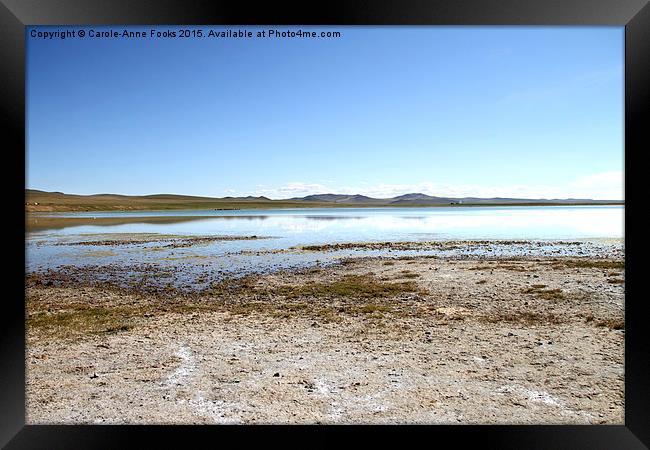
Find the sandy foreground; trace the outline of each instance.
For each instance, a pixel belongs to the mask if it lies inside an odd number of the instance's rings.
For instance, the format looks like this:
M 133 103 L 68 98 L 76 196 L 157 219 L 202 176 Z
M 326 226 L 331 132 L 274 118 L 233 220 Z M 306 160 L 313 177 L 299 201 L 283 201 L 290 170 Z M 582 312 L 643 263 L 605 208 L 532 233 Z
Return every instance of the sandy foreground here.
M 622 260 L 583 258 L 519 258 L 512 260 L 463 260 L 417 257 L 396 259 L 376 258 L 349 260 L 337 266 L 256 276 L 219 284 L 210 291 L 197 294 L 158 294 L 130 291 L 103 284 L 50 281 L 43 278 L 27 279 L 27 423 L 191 423 L 490 423 L 623 424 L 624 411 L 624 272 Z

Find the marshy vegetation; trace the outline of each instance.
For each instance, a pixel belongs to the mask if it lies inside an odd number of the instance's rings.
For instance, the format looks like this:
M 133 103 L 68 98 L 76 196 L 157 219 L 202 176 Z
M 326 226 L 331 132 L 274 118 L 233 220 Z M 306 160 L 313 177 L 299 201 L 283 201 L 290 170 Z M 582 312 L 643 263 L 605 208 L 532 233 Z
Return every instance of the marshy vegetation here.
M 511 260 L 477 262 L 454 260 L 442 261 L 411 257 L 404 261 L 397 259 L 345 259 L 339 266 L 317 266 L 265 276 L 251 275 L 211 282 L 207 275 L 201 279 L 206 287 L 194 292 L 181 291 L 170 284 L 159 285 L 173 276 L 169 268 L 153 271 L 148 267 L 139 281 L 122 286 L 95 278 L 92 270 L 85 279 L 81 273 L 51 271 L 26 276 L 28 322 L 31 331 L 61 337 L 122 332 L 146 325 L 148 319 L 164 314 L 195 314 L 207 312 L 224 314 L 225 320 L 235 320 L 242 316 L 262 314 L 279 319 L 295 318 L 323 322 L 338 322 L 354 317 L 370 320 L 378 326 L 409 318 L 428 321 L 436 326 L 444 326 L 451 320 L 509 324 L 517 326 L 558 325 L 582 319 L 578 311 L 593 300 L 571 289 L 557 287 L 556 270 L 563 270 L 570 276 L 591 277 L 602 284 L 621 284 L 622 262 L 609 260 L 562 261 L 555 259 L 521 261 Z M 588 306 L 586 312 L 596 314 L 586 323 L 615 330 L 624 329 L 623 318 Z M 504 280 L 509 280 L 497 301 L 481 302 L 484 296 L 495 300 L 494 293 L 483 285 L 504 286 Z M 546 283 L 528 284 L 539 272 Z M 571 300 L 569 310 L 561 309 L 554 303 Z M 503 272 L 493 274 L 472 271 L 505 268 Z M 152 289 L 147 287 L 150 278 L 162 288 Z M 587 269 L 578 276 L 573 269 L 579 266 Z
M 384 298 L 397 296 L 401 294 L 423 292 L 414 282 L 387 282 L 379 280 L 371 276 L 363 275 L 347 275 L 339 279 L 328 283 L 318 282 L 314 282 L 301 285 L 282 286 L 276 289 L 274 293 L 289 298 L 306 297 L 319 299 L 326 298 L 342 297 L 361 298 Z
M 536 297 L 545 300 L 549 300 L 556 301 L 564 299 L 565 295 L 562 290 L 558 288 L 552 289 L 543 284 L 536 284 L 522 290 L 523 293 L 532 294 Z
M 625 260 L 618 260 L 604 259 L 600 260 L 591 258 L 585 258 L 583 259 L 556 259 L 551 263 L 551 267 L 555 269 L 571 269 L 575 268 L 580 269 L 592 269 L 615 270 L 625 270 Z

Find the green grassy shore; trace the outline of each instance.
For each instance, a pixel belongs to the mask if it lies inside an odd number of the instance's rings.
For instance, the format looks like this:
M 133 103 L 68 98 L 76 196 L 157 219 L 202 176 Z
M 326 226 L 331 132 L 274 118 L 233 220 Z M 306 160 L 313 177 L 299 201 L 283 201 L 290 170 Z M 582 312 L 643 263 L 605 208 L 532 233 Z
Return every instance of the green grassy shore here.
M 78 195 L 32 190 L 26 190 L 25 207 L 27 212 L 64 212 L 87 211 L 124 211 L 211 210 L 268 209 L 291 208 L 352 208 L 367 207 L 371 208 L 382 207 L 448 207 L 499 206 L 531 206 L 588 205 L 597 204 L 622 205 L 624 202 L 590 202 L 578 201 L 574 202 L 532 201 L 493 203 L 489 202 L 456 204 L 444 203 L 413 203 L 403 204 L 381 203 L 348 203 L 294 200 L 273 200 L 262 197 L 236 198 L 214 198 L 166 194 L 142 196 L 129 196 L 110 194 L 88 195 Z

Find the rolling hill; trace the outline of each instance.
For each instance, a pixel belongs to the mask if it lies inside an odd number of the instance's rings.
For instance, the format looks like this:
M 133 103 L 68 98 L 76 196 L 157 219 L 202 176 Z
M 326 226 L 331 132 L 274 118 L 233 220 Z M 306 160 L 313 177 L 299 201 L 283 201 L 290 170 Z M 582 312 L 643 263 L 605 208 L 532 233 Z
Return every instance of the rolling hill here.
M 27 211 L 35 212 L 60 211 L 178 210 L 183 209 L 208 210 L 286 208 L 327 207 L 387 207 L 432 206 L 543 205 L 577 205 L 624 204 L 623 200 L 557 199 L 480 198 L 474 197 L 455 198 L 430 196 L 420 193 L 410 193 L 390 198 L 374 198 L 362 195 L 348 195 L 327 193 L 287 199 L 274 200 L 263 196 L 229 197 L 218 198 L 172 194 L 158 194 L 138 196 L 132 196 L 116 194 L 103 194 L 83 195 L 25 189 L 25 206 Z

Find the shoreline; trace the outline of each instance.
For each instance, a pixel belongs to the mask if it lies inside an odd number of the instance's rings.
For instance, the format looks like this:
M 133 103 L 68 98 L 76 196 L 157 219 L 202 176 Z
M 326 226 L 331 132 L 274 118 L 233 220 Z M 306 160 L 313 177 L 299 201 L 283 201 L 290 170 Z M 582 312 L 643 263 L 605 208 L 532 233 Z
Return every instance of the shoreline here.
M 224 280 L 205 291 L 190 293 L 171 290 L 156 293 L 120 288 L 98 281 L 26 279 L 28 325 L 27 423 L 571 423 L 623 423 L 624 260 L 585 257 L 468 259 L 414 257 L 405 258 L 349 258 L 338 264 Z M 63 388 L 75 385 L 74 395 Z
M 347 203 L 317 202 L 310 203 L 298 202 L 293 203 L 282 200 L 272 200 L 268 203 L 246 203 L 234 202 L 230 208 L 227 202 L 216 202 L 207 206 L 194 206 L 187 204 L 162 208 L 153 205 L 149 207 L 141 205 L 135 206 L 122 206 L 106 207 L 98 205 L 75 205 L 51 204 L 27 205 L 26 214 L 35 213 L 80 212 L 159 212 L 182 211 L 219 211 L 297 209 L 366 208 L 436 208 L 447 207 L 452 208 L 497 207 L 548 206 L 625 206 L 625 201 L 581 202 L 570 203 L 566 202 L 534 202 L 500 203 L 426 204 L 402 204 L 396 205 L 388 203 L 384 204 L 353 204 Z
M 128 289 L 146 289 L 148 293 L 169 292 L 197 293 L 206 290 L 213 284 L 244 277 L 299 273 L 347 263 L 351 261 L 382 261 L 386 263 L 419 259 L 438 259 L 446 261 L 502 261 L 531 260 L 543 264 L 555 264 L 559 261 L 592 261 L 593 265 L 610 260 L 624 262 L 624 241 L 619 239 L 531 240 L 467 240 L 339 242 L 334 244 L 283 246 L 276 248 L 243 249 L 231 251 L 227 249 L 218 250 L 205 246 L 222 245 L 239 242 L 273 242 L 276 237 L 251 235 L 232 236 L 170 235 L 146 233 L 92 233 L 44 244 L 51 248 L 66 248 L 70 255 L 61 265 L 37 266 L 27 270 L 27 280 L 47 279 L 57 285 L 70 283 L 87 284 L 101 283 L 106 286 Z M 43 244 L 37 241 L 33 244 L 37 247 Z

